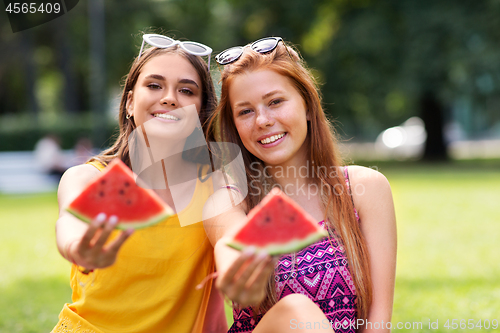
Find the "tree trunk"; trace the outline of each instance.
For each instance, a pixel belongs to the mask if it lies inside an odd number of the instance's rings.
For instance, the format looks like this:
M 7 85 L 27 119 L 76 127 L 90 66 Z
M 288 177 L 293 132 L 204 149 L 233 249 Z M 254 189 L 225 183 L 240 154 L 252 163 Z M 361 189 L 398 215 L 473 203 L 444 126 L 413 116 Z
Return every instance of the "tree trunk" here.
M 105 11 L 104 0 L 88 0 L 89 25 L 90 53 L 90 85 L 91 105 L 93 124 L 92 140 L 95 147 L 103 148 L 106 138 L 105 132 L 106 128 L 105 124 L 106 118 L 106 95 L 105 44 Z
M 79 109 L 77 101 L 77 80 L 74 71 L 73 60 L 73 53 L 70 46 L 71 41 L 71 37 L 69 34 L 67 21 L 69 16 L 64 16 L 57 19 L 54 25 L 55 31 L 54 30 L 55 40 L 55 48 L 57 51 L 57 55 L 58 65 L 64 77 L 64 87 L 63 91 L 64 105 L 64 111 L 72 113 L 77 111 Z
M 425 145 L 425 149 L 423 159 L 425 160 L 432 161 L 447 160 L 448 158 L 447 147 L 444 138 L 444 108 L 441 102 L 436 97 L 434 92 L 430 91 L 425 91 L 420 98 L 420 111 L 421 117 L 424 123 L 427 134 L 427 139 Z
M 36 97 L 35 84 L 36 80 L 37 68 L 32 55 L 33 55 L 35 49 L 34 42 L 34 38 L 33 31 L 29 30 L 21 33 L 21 50 L 23 55 L 22 59 L 24 67 L 24 78 L 26 93 L 27 105 L 27 109 L 31 114 L 35 116 L 34 119 L 37 120 L 37 116 L 39 112 L 39 107 L 38 102 Z

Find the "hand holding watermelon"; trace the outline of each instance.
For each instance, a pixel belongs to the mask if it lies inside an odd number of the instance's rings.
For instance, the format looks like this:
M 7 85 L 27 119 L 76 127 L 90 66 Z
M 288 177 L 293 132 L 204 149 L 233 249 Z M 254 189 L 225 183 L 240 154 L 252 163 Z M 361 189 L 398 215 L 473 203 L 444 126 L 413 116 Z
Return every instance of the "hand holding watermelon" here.
M 273 260 L 271 255 L 278 255 L 298 251 L 322 238 L 327 236 L 327 232 L 306 212 L 290 198 L 276 187 L 253 209 L 247 214 L 247 221 L 227 239 L 224 243 L 235 249 L 242 251 L 227 269 L 220 271 L 216 284 L 217 288 L 242 307 L 261 304 L 266 295 L 266 286 L 275 266 L 277 258 Z
M 255 248 L 251 246 L 244 249 L 228 269 L 220 272 L 216 281 L 216 287 L 226 295 L 230 299 L 243 307 L 260 304 L 266 295 L 266 286 L 277 262 L 277 258 L 273 258 L 264 251 L 257 252 Z
M 66 210 L 89 225 L 81 238 L 74 238 L 66 243 L 64 252 L 67 259 L 89 270 L 97 268 L 102 268 L 110 266 L 115 262 L 117 253 L 123 243 L 132 233 L 134 229 L 146 227 L 159 222 L 172 215 L 174 211 L 163 202 L 153 191 L 142 188 L 136 184 L 132 171 L 120 159 L 115 159 L 100 173 L 89 182 L 85 186 L 76 198 L 67 206 Z M 104 246 L 114 228 L 125 230 L 115 240 L 106 246 Z
M 118 251 L 123 244 L 134 230 L 130 229 L 121 233 L 115 240 L 106 245 L 105 244 L 118 222 L 117 216 L 111 216 L 107 219 L 106 214 L 101 213 L 90 223 L 89 227 L 81 239 L 75 239 L 67 243 L 66 253 L 69 260 L 78 265 L 86 268 L 85 273 L 91 270 L 110 266 L 115 262 Z

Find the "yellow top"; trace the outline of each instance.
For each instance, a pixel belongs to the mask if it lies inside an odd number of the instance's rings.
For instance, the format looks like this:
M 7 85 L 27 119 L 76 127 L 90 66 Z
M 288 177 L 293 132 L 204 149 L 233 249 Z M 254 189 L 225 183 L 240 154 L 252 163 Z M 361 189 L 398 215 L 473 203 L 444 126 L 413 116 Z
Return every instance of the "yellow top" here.
M 182 333 L 201 332 L 212 286 L 211 280 L 200 290 L 196 290 L 195 286 L 214 270 L 213 249 L 205 233 L 201 217 L 203 204 L 213 191 L 211 178 L 202 183 L 198 178 L 193 198 L 187 207 L 179 213 L 182 219 L 186 214 L 189 219 L 198 218 L 199 223 L 181 227 L 177 215 L 148 228 L 137 230 L 124 244 L 120 250 L 115 264 L 105 269 L 99 269 L 87 275 L 81 273 L 75 264 L 71 270 L 72 304 L 66 304 L 60 315 L 60 320 L 53 332 L 94 332 L 147 333 L 174 332 Z M 100 170 L 104 168 L 99 162 L 90 162 Z M 114 231 L 110 238 L 116 237 L 120 231 Z

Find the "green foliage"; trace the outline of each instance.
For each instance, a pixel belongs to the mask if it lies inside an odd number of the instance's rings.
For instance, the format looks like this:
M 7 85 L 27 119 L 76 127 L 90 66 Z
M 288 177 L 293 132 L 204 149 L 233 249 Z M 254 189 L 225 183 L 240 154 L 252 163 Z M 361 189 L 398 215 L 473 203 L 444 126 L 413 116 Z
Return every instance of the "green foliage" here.
M 315 69 L 324 84 L 322 88 L 326 110 L 343 124 L 342 132 L 349 137 L 372 139 L 384 128 L 398 124 L 419 112 L 419 99 L 423 90 L 431 89 L 450 110 L 446 117 L 458 121 L 470 137 L 489 131 L 500 119 L 496 108 L 500 95 L 500 50 L 498 43 L 500 36 L 500 21 L 496 18 L 500 5 L 498 1 L 396 0 L 383 1 L 371 0 L 280 0 L 276 1 L 214 0 L 169 1 L 161 0 L 138 1 L 126 0 L 105 0 L 106 70 L 103 74 L 110 92 L 117 87 L 138 53 L 142 32 L 161 32 L 177 38 L 198 41 L 211 46 L 215 53 L 234 45 L 243 45 L 265 36 L 281 36 L 301 51 L 309 65 Z M 82 2 L 72 10 L 58 19 L 19 34 L 12 34 L 8 28 L 0 30 L 0 41 L 9 53 L 0 53 L 0 114 L 31 111 L 46 112 L 81 112 L 89 109 L 89 92 L 92 82 L 89 76 L 89 36 L 88 7 Z
M 451 2 L 442 0 L 434 1 L 391 0 L 387 1 L 372 1 L 364 7 L 346 5 L 341 8 L 340 26 L 328 49 L 310 63 L 325 70 L 326 83 L 324 87 L 325 101 L 336 103 L 332 108 L 345 124 L 347 132 L 371 139 L 384 127 L 399 124 L 410 116 L 419 114 L 419 99 L 425 90 L 433 91 L 444 105 L 456 108 L 446 115 L 448 120 L 457 120 L 471 136 L 487 130 L 492 123 L 499 121 L 499 117 L 493 114 L 500 91 L 500 65 L 494 59 L 500 56 L 497 40 L 500 29 L 500 21 L 491 17 L 498 11 L 498 2 L 468 1 Z M 485 118 L 489 121 L 470 125 L 456 109 L 457 101 L 462 97 L 470 103 L 464 112 L 474 119 Z M 360 96 L 367 101 L 366 108 L 360 109 L 358 103 L 353 103 L 353 96 Z

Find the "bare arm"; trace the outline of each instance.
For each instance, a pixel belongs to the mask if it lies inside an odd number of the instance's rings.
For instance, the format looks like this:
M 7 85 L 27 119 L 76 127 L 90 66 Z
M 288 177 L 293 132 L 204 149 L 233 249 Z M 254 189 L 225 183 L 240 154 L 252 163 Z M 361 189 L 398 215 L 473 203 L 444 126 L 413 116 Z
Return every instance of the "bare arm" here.
M 351 166 L 349 170 L 353 199 L 361 221 L 361 230 L 365 238 L 368 247 L 370 272 L 373 286 L 373 294 L 372 303 L 368 315 L 368 322 L 375 323 L 386 323 L 391 321 L 395 283 L 396 259 L 397 242 L 395 213 L 390 185 L 386 178 L 377 171 L 363 167 Z M 359 327 L 362 332 L 371 332 L 370 326 L 364 328 Z M 372 330 L 379 332 L 391 331 L 388 329 Z
M 233 207 L 234 199 L 231 195 L 242 196 L 234 190 L 218 189 L 207 202 L 204 209 L 204 225 L 208 236 L 214 248 L 216 266 L 219 274 L 215 286 L 229 298 L 242 306 L 257 305 L 263 300 L 266 294 L 265 288 L 269 277 L 274 269 L 274 262 L 267 253 L 256 253 L 255 249 L 249 248 L 242 252 L 233 249 L 227 246 L 226 242 L 231 236 L 246 220 L 246 216 L 244 204 L 240 204 Z
M 78 165 L 67 170 L 61 179 L 58 191 L 59 213 L 59 217 L 56 223 L 56 241 L 59 252 L 68 260 L 88 269 L 102 268 L 107 267 L 114 263 L 118 250 L 131 233 L 131 231 L 122 232 L 119 237 L 105 247 L 104 245 L 117 222 L 117 218 L 112 218 L 102 215 L 97 218 L 89 225 L 75 217 L 65 210 L 72 200 L 78 196 L 88 183 L 100 173 L 96 168 L 90 165 Z

